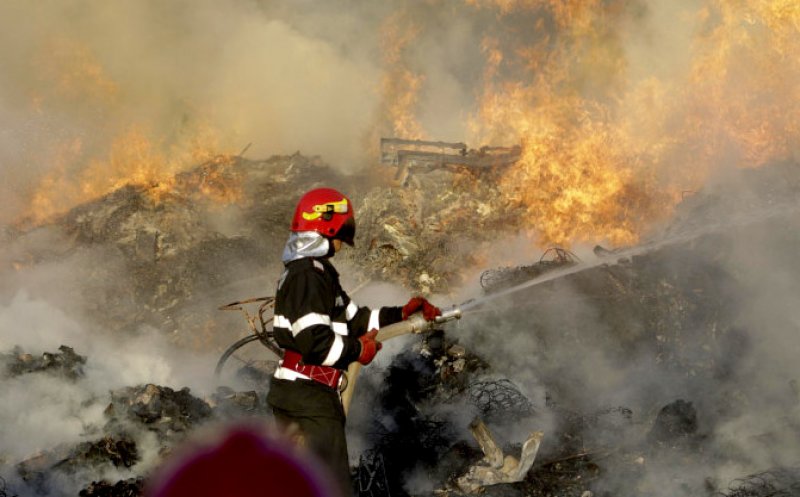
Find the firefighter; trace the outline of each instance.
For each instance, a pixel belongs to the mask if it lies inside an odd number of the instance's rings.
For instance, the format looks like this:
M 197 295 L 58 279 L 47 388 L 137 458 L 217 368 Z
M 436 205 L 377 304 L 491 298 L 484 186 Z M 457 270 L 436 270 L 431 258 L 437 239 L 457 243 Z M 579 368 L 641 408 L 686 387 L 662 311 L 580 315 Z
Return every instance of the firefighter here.
M 364 365 L 370 364 L 382 346 L 374 339 L 380 328 L 407 318 L 420 310 L 426 320 L 432 320 L 442 312 L 423 297 L 414 297 L 405 306 L 374 309 L 358 305 L 341 287 L 338 273 L 329 260 L 345 243 L 353 246 L 355 233 L 355 220 L 352 203 L 345 195 L 329 187 L 310 190 L 299 201 L 291 225 L 291 232 L 281 257 L 285 267 L 277 285 L 273 326 L 275 340 L 284 350 L 283 358 L 273 377 L 267 400 L 279 425 L 286 430 L 298 431 L 305 446 L 325 462 L 342 485 L 343 495 L 351 495 L 350 475 L 345 434 L 345 415 L 340 397 L 340 390 L 346 380 L 343 375 L 349 364 L 356 361 Z

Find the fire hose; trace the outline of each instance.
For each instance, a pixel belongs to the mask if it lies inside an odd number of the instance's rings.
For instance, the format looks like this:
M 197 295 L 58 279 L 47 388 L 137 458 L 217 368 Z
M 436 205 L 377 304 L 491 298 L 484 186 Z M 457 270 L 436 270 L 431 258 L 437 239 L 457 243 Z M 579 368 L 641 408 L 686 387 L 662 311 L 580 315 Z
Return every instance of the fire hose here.
M 218 362 L 215 369 L 215 374 L 219 377 L 226 362 L 238 349 L 251 342 L 258 341 L 271 350 L 276 356 L 281 357 L 282 351 L 275 342 L 265 314 L 274 305 L 274 297 L 261 297 L 236 302 L 220 307 L 220 310 L 238 310 L 243 312 L 252 333 L 238 340 L 223 353 Z M 432 321 L 426 321 L 421 312 L 413 314 L 406 320 L 381 328 L 376 336 L 376 341 L 383 342 L 389 339 L 408 334 L 419 334 L 433 329 L 439 325 L 460 318 L 462 314 L 462 307 L 470 304 L 467 302 L 443 311 L 442 315 L 438 316 Z M 341 391 L 341 397 L 345 413 L 349 412 L 349 407 L 352 401 L 356 381 L 362 365 L 357 362 L 352 362 L 347 371 L 345 388 Z M 247 310 L 246 304 L 259 304 L 257 315 L 253 315 Z
M 384 342 L 389 339 L 408 334 L 419 334 L 433 329 L 438 325 L 457 319 L 461 319 L 462 311 L 458 305 L 444 311 L 432 321 L 426 321 L 420 312 L 413 314 L 406 320 L 380 328 L 376 336 L 376 341 L 380 342 Z M 349 408 L 352 401 L 357 378 L 362 366 L 359 362 L 352 362 L 348 368 L 346 377 L 347 382 L 341 394 L 341 398 L 345 414 L 349 413 Z

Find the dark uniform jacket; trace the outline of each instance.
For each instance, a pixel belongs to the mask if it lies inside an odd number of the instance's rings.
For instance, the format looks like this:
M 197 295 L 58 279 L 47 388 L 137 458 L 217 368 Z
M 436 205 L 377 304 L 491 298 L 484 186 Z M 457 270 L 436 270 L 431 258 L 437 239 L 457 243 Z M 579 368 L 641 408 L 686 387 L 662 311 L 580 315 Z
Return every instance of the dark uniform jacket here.
M 356 304 L 345 292 L 340 285 L 338 272 L 326 258 L 307 257 L 287 263 L 278 285 L 275 302 L 273 326 L 275 340 L 282 348 L 296 351 L 302 355 L 304 364 L 328 366 L 345 370 L 351 362 L 356 361 L 361 351 L 358 339 L 368 331 L 400 321 L 402 317 L 401 307 L 384 307 L 374 310 Z

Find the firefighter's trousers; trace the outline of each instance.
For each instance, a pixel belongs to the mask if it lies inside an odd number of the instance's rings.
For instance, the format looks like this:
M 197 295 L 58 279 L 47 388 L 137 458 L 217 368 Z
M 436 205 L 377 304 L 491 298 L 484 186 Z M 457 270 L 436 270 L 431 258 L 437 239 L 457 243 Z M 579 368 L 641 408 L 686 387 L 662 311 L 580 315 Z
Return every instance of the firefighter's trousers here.
M 290 431 L 294 428 L 299 428 L 303 444 L 321 460 L 329 469 L 333 477 L 341 483 L 341 497 L 350 497 L 352 490 L 345 432 L 345 415 L 338 393 L 333 389 L 310 380 L 298 380 L 292 381 L 272 378 L 271 388 L 266 399 L 273 411 L 277 422 L 282 429 Z

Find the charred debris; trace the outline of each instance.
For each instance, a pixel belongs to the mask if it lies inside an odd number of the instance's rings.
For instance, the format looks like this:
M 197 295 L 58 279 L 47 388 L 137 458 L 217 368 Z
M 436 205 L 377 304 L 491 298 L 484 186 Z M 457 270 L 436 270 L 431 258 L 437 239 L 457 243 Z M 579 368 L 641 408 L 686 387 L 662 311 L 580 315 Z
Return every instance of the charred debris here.
M 142 462 L 144 446 L 151 452 L 153 443 L 158 456 L 165 456 L 192 431 L 212 422 L 266 415 L 266 407 L 261 396 L 254 391 L 235 391 L 226 387 L 219 387 L 216 392 L 207 398 L 195 397 L 187 387 L 177 390 L 164 386 L 146 384 L 113 390 L 105 397 L 90 399 L 90 403 L 104 406 L 102 423 L 86 425 L 82 438 L 86 441 L 43 449 L 38 453 L 15 464 L 14 471 L 18 481 L 13 494 L 10 488 L 0 495 L 53 495 L 65 491 L 64 482 L 69 481 L 78 486 L 80 496 L 141 496 L 145 476 L 150 471 L 137 466 Z M 80 367 L 87 362 L 87 358 L 64 346 L 59 353 L 45 353 L 42 357 L 51 357 L 50 363 L 58 363 L 60 367 L 42 368 L 29 368 L 30 355 L 18 350 L 3 357 L 6 367 L 3 382 L 12 376 L 19 379 L 24 375 L 43 375 L 79 384 L 84 380 Z M 109 474 L 125 477 L 114 481 L 107 480 Z
M 6 364 L 6 376 L 12 377 L 35 372 L 47 371 L 73 381 L 83 376 L 83 366 L 86 361 L 86 357 L 79 355 L 70 347 L 62 345 L 56 353 L 45 352 L 39 358 L 27 353 L 17 347 L 9 354 L 0 354 L 0 364 Z
M 733 261 L 738 240 L 769 236 L 763 256 L 781 259 L 783 253 L 769 249 L 777 243 L 799 248 L 796 203 L 800 182 L 797 165 L 785 164 L 743 173 L 742 182 L 755 187 L 753 196 L 732 198 L 706 191 L 688 197 L 678 208 L 674 222 L 645 249 L 595 250 L 600 262 L 588 265 L 563 248 L 531 256 L 529 265 L 487 269 L 479 279 L 487 295 L 557 270 L 577 270 L 504 298 L 455 328 L 416 338 L 381 372 L 364 378 L 356 397 L 372 406 L 369 413 L 354 411 L 350 429 L 357 429 L 363 448 L 354 467 L 354 492 L 361 497 L 428 495 L 567 496 L 660 495 L 667 474 L 673 495 L 743 497 L 799 494 L 800 470 L 784 464 L 747 470 L 743 454 L 733 451 L 716 428 L 742 415 L 756 399 L 742 377 L 753 333 L 741 323 L 740 309 L 752 297 Z M 245 331 L 237 317 L 222 321 L 216 308 L 233 297 L 264 294 L 278 268 L 283 229 L 298 192 L 323 184 L 344 188 L 360 197 L 357 248 L 343 255 L 360 268 L 360 280 L 391 280 L 415 291 L 446 293 L 464 284 L 464 267 L 475 267 L 481 246 L 520 229 L 519 209 L 491 187 L 491 179 L 516 152 L 512 149 L 471 152 L 454 144 L 439 144 L 449 157 L 408 153 L 383 156 L 406 166 L 400 189 L 373 177 L 345 177 L 318 160 L 296 154 L 256 162 L 239 157 L 218 158 L 178 178 L 175 190 L 157 199 L 149 187 L 130 186 L 76 208 L 43 227 L 6 231 L 1 270 L 16 273 L 54 260 L 78 265 L 88 279 L 78 305 L 100 325 L 124 334 L 145 323 L 168 332 L 181 345 L 222 351 Z M 155 445 L 159 458 L 204 423 L 241 416 L 269 416 L 263 402 L 272 353 L 253 344 L 261 361 L 243 358 L 235 366 L 254 388 L 243 392 L 224 387 L 208 398 L 195 397 L 190 390 L 149 384 L 124 387 L 92 401 L 104 406 L 102 424 L 85 427 L 84 441 L 68 447 L 47 447 L 24 461 L 6 461 L 0 453 L 0 465 L 12 464 L 22 487 L 0 486 L 0 495 L 47 494 L 61 478 L 73 478 L 83 496 L 140 496 L 149 469 L 142 465 L 142 453 Z M 646 362 L 646 369 L 671 379 L 668 387 L 655 383 L 640 396 L 606 397 L 585 383 L 588 350 L 599 350 L 613 362 Z M 36 356 L 18 348 L 0 355 L 4 379 L 46 374 L 80 384 L 87 361 L 78 343 Z M 760 449 L 780 438 L 798 437 L 798 426 L 791 420 L 743 436 Z M 776 386 L 780 407 L 797 409 L 797 383 Z M 735 459 L 743 472 L 728 478 L 716 469 Z M 515 354 L 496 345 L 500 336 L 514 344 Z M 735 223 L 719 223 L 733 212 L 742 214 Z M 588 315 L 597 327 L 588 330 L 580 316 Z M 476 167 L 465 167 L 457 156 L 469 156 Z

